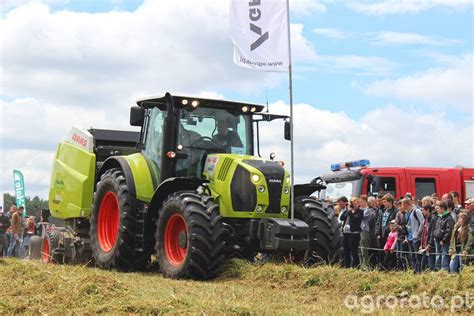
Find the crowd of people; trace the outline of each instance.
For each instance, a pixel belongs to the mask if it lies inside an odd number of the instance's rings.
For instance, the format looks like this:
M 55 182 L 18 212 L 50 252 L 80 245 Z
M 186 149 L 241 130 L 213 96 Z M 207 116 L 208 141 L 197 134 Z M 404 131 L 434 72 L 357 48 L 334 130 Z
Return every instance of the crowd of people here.
M 37 224 L 34 217 L 32 216 L 24 218 L 23 216 L 24 206 L 17 207 L 16 205 L 12 205 L 8 211 L 4 212 L 3 208 L 0 205 L 0 257 L 6 257 L 27 258 L 31 237 L 38 234 Z
M 465 264 L 474 262 L 474 198 L 467 199 L 462 206 L 458 192 L 453 191 L 440 197 L 436 194 L 424 197 L 420 200 L 408 193 L 398 201 L 389 193 L 375 197 L 360 196 L 351 198 L 341 197 L 336 202 L 335 210 L 342 225 L 343 239 L 344 267 L 353 268 L 391 270 L 405 270 L 410 269 L 417 273 L 427 270 L 435 271 L 444 270 L 453 273 L 459 273 Z

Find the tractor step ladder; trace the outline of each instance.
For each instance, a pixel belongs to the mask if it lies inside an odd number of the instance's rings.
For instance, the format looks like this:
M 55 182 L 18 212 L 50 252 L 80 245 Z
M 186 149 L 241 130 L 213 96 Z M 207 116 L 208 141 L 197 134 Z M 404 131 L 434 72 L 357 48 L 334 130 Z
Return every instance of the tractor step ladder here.
M 144 206 L 139 208 L 138 207 L 137 214 L 136 229 L 135 240 L 135 251 L 139 252 L 143 252 L 144 250 L 144 242 L 145 222 L 146 214 L 147 212 Z

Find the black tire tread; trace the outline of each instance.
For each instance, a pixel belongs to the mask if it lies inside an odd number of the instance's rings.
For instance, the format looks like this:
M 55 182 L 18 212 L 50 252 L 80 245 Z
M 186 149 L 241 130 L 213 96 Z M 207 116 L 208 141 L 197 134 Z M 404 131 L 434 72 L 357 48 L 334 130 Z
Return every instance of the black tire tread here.
M 159 212 L 160 215 L 157 221 L 157 228 L 155 236 L 156 242 L 155 248 L 161 272 L 164 276 L 172 278 L 187 278 L 199 280 L 203 280 L 212 279 L 220 275 L 225 258 L 224 254 L 225 232 L 222 225 L 222 218 L 220 215 L 218 207 L 210 196 L 196 194 L 194 191 L 179 191 L 168 196 Z M 164 230 L 166 226 L 165 222 L 169 216 L 164 214 L 177 209 L 179 213 L 183 216 L 188 226 L 188 251 L 183 263 L 180 267 L 174 267 L 170 265 L 165 255 L 163 242 L 164 238 Z
M 129 189 L 123 171 L 118 168 L 113 168 L 108 170 L 102 175 L 100 180 L 97 184 L 97 189 L 94 195 L 94 199 L 90 221 L 90 232 L 92 253 L 96 265 L 102 268 L 109 269 L 117 269 L 123 271 L 137 271 L 145 269 L 150 260 L 150 254 L 145 252 L 139 252 L 135 251 L 136 220 L 137 210 L 132 207 L 131 198 L 129 195 Z M 97 200 L 98 196 L 105 192 L 113 190 L 118 198 L 120 213 L 119 235 L 116 244 L 110 254 L 104 253 L 100 247 L 97 237 L 97 226 L 98 210 L 101 201 Z
M 311 196 L 299 196 L 295 198 L 295 217 L 304 221 L 310 226 L 309 230 L 310 248 L 306 251 L 304 260 L 305 264 L 310 265 L 321 262 L 331 264 L 339 262 L 342 254 L 342 237 L 340 224 L 332 207 L 325 203 Z

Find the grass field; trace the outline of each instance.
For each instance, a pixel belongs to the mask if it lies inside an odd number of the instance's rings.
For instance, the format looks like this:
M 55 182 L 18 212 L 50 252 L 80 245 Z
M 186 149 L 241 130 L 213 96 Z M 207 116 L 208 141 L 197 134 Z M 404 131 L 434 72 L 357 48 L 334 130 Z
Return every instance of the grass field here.
M 240 315 L 269 314 L 297 315 L 304 314 L 346 314 L 371 310 L 370 299 L 378 295 L 395 295 L 386 301 L 382 299 L 376 313 L 393 314 L 393 310 L 388 308 L 397 300 L 396 313 L 406 314 L 415 312 L 425 314 L 444 313 L 450 310 L 450 301 L 453 296 L 471 294 L 471 301 L 474 305 L 474 267 L 467 268 L 459 275 L 449 275 L 443 272 L 425 274 L 368 272 L 325 266 L 309 268 L 286 264 L 271 264 L 257 265 L 238 260 L 230 261 L 224 273 L 218 280 L 204 282 L 165 279 L 156 273 L 124 273 L 81 266 L 46 265 L 34 261 L 7 259 L 0 261 L 0 314 L 45 314 L 52 315 L 75 314 L 159 314 L 163 313 L 180 314 L 236 314 Z M 347 299 L 347 295 L 354 295 L 361 299 L 365 296 L 363 305 L 351 311 L 344 304 L 345 299 L 352 304 L 355 298 Z M 438 294 L 447 301 L 447 309 L 435 309 L 429 300 Z M 418 307 L 410 296 L 424 294 L 428 299 L 426 306 L 420 303 Z M 474 311 L 465 304 L 457 312 L 468 314 Z M 407 307 L 410 300 L 413 308 Z M 403 299 L 406 305 L 400 305 Z

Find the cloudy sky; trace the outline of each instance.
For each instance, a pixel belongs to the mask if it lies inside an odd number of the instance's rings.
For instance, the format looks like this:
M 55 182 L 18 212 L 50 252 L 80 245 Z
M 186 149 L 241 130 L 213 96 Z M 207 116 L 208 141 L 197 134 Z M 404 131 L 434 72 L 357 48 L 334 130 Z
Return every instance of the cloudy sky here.
M 232 61 L 233 50 L 229 29 L 229 0 L 140 1 L 136 0 L 47 0 L 41 1 L 1 0 L 0 31 L 1 58 L 0 107 L 0 191 L 13 193 L 12 169 L 20 169 L 25 176 L 27 195 L 47 198 L 50 168 L 57 143 L 64 139 L 73 125 L 84 127 L 127 129 L 129 108 L 137 98 L 166 92 L 233 99 L 265 104 L 267 93 L 271 112 L 289 113 L 288 78 L 285 73 L 262 73 L 238 67 Z M 296 178 L 298 182 L 309 180 L 328 170 L 331 163 L 366 158 L 375 166 L 474 166 L 473 125 L 473 4 L 471 0 L 415 0 L 337 1 L 290 0 L 295 123 Z M 276 151 L 278 159 L 289 161 L 289 143 L 283 140 L 282 123 L 267 126 L 262 132 L 264 156 Z

